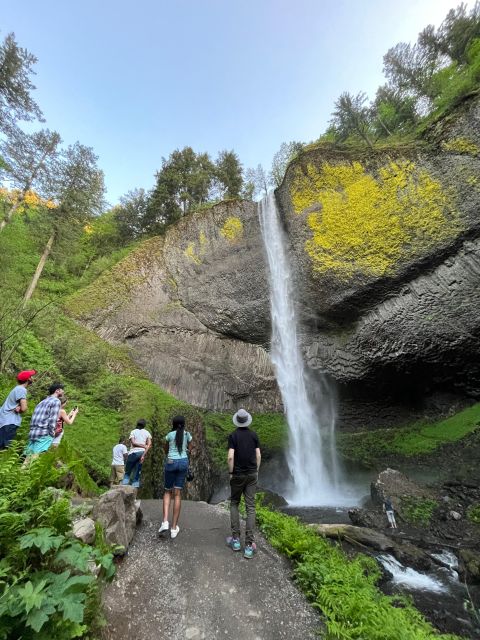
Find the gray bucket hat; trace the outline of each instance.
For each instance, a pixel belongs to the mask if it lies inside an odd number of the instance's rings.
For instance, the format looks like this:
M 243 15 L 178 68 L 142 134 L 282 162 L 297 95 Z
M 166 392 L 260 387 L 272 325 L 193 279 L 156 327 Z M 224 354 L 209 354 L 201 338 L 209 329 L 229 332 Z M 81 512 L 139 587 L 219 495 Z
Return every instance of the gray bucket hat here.
M 243 409 L 239 409 L 233 416 L 233 423 L 238 427 L 248 427 L 252 422 L 252 417 L 247 411 Z

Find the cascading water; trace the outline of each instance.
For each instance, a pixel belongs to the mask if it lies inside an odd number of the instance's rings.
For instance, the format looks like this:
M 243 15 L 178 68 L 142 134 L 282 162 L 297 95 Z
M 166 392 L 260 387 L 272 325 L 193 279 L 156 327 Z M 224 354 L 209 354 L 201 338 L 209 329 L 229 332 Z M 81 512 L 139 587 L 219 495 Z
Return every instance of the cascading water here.
M 335 444 L 335 401 L 327 380 L 320 375 L 316 382 L 317 392 L 320 396 L 315 406 L 309 396 L 308 380 L 297 336 L 297 321 L 293 293 L 293 286 L 284 238 L 273 191 L 260 202 L 260 224 L 267 255 L 269 270 L 272 329 L 271 356 L 283 402 L 289 429 L 289 442 L 287 454 L 287 461 L 292 478 L 291 487 L 285 498 L 293 505 L 331 505 L 352 504 L 352 496 L 340 486 Z

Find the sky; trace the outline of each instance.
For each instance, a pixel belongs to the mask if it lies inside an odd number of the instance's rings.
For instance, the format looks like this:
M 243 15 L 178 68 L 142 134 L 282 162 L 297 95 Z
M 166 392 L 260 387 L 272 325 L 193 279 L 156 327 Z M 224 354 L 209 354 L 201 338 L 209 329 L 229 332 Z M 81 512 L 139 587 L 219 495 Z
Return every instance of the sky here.
M 115 204 L 122 195 L 135 188 L 152 189 L 162 158 L 187 145 L 199 152 L 208 152 L 214 160 L 221 149 L 232 149 L 238 154 L 244 167 L 269 166 L 282 142 L 294 140 L 310 143 L 326 129 L 335 100 L 344 91 L 365 91 L 371 98 L 382 81 L 382 57 L 390 47 L 401 41 L 415 41 L 418 34 L 427 24 L 439 25 L 450 8 L 460 3 L 449 0 L 32 0 L 1 0 L 0 36 L 14 31 L 18 44 L 37 56 L 34 97 L 45 114 L 47 127 L 59 131 L 66 145 L 78 141 L 94 148 L 105 175 L 108 202 Z

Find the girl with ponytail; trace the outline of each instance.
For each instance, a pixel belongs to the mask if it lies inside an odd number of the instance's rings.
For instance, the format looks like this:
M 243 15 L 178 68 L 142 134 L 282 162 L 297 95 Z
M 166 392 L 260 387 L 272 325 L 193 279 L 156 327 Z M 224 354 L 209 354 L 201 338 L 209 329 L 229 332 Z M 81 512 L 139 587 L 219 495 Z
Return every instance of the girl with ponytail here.
M 192 437 L 190 433 L 185 430 L 185 418 L 182 416 L 175 416 L 172 421 L 172 429 L 165 438 L 164 449 L 166 454 L 165 467 L 165 491 L 163 499 L 163 520 L 159 532 L 160 534 L 168 532 L 170 530 L 171 538 L 175 538 L 179 532 L 178 522 L 181 508 L 181 490 L 183 489 L 189 465 L 188 455 L 191 449 Z M 169 515 L 170 505 L 172 501 L 172 491 L 173 493 L 173 512 L 172 527 L 170 529 L 169 519 Z

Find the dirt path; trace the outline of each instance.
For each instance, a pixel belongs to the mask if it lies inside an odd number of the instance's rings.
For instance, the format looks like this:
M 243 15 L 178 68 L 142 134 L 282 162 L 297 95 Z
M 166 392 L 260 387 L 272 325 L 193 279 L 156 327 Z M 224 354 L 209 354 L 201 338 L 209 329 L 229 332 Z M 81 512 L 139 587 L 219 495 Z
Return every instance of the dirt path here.
M 175 540 L 158 537 L 157 532 L 160 522 L 161 500 L 146 500 L 141 502 L 144 519 L 136 534 L 127 557 L 119 568 L 116 580 L 106 589 L 104 601 L 108 625 L 105 632 L 106 640 L 157 640 L 164 637 L 170 640 L 212 640 L 219 638 L 242 640 L 308 640 L 318 638 L 320 619 L 290 579 L 289 565 L 262 538 L 257 537 L 258 552 L 252 560 L 244 559 L 242 553 L 234 553 L 224 544 L 229 528 L 229 515 L 224 509 L 201 502 L 183 502 L 180 523 L 180 533 Z

